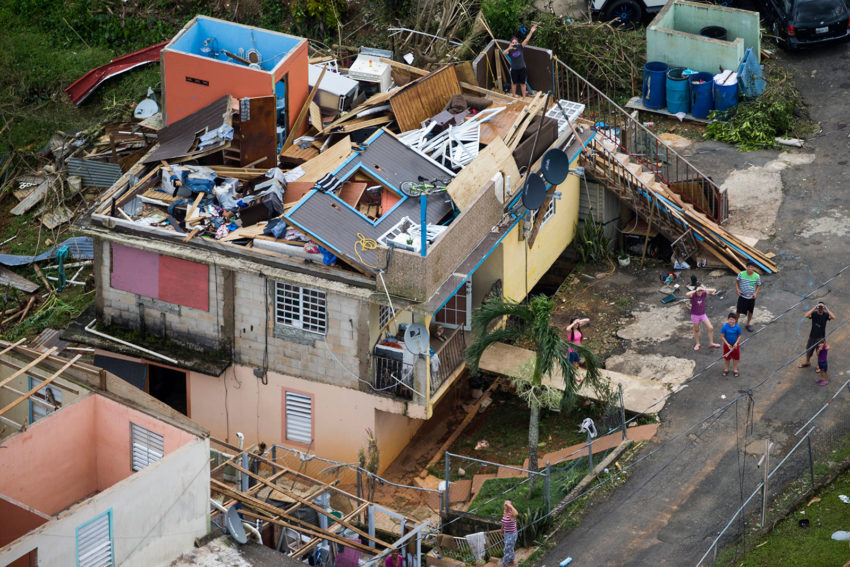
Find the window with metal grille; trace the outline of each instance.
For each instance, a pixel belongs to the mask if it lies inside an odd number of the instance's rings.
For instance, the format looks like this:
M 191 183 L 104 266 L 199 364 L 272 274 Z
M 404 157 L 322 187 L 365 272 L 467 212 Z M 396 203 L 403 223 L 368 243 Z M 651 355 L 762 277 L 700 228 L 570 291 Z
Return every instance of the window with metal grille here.
M 132 471 L 138 471 L 162 459 L 164 452 L 164 441 L 163 436 L 133 423 L 130 423 Z
M 540 226 L 543 227 L 555 214 L 555 199 L 550 199 L 549 203 L 544 213 L 544 216 Z
M 325 292 L 275 281 L 275 319 L 276 323 L 320 334 L 325 334 L 327 329 L 327 309 Z
M 390 321 L 393 315 L 392 309 L 388 306 L 381 305 L 379 308 L 379 329 L 383 329 Z
M 114 565 L 112 526 L 112 511 L 108 510 L 76 529 L 76 543 L 77 563 L 78 567 L 110 567 Z
M 285 417 L 285 430 L 284 435 L 286 440 L 307 445 L 311 444 L 312 438 L 312 400 L 311 396 L 288 391 L 284 391 Z

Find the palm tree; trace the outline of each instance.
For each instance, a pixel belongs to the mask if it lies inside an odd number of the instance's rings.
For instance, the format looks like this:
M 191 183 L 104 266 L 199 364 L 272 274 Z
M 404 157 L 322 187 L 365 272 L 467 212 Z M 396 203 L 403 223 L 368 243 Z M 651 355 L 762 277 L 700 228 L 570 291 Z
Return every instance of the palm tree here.
M 558 327 L 552 325 L 551 318 L 554 302 L 543 295 L 538 295 L 521 304 L 496 297 L 487 301 L 473 314 L 472 323 L 473 342 L 466 350 L 466 361 L 472 373 L 477 372 L 480 359 L 487 348 L 494 343 L 506 341 L 530 343 L 535 354 L 532 368 L 525 368 L 509 379 L 517 394 L 530 408 L 528 447 L 529 451 L 529 470 L 538 471 L 538 445 L 540 408 L 569 410 L 574 406 L 579 375 L 578 368 L 569 362 L 569 347 L 579 353 L 586 362 L 586 372 L 583 380 L 596 391 L 601 393 L 606 391 L 606 386 L 602 381 L 597 359 L 587 348 L 570 342 L 560 336 Z M 563 392 L 543 383 L 543 377 L 548 375 L 558 366 L 566 383 Z M 509 319 L 504 326 L 497 325 L 505 318 Z M 536 481 L 531 479 L 531 490 L 535 489 Z

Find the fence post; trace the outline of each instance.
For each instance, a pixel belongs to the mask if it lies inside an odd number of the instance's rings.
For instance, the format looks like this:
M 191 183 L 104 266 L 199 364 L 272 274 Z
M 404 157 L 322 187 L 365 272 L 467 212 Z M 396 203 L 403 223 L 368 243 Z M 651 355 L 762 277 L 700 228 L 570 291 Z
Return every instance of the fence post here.
M 444 512 L 444 517 L 448 520 L 448 514 L 450 502 L 449 494 L 450 490 L 450 454 L 447 450 L 444 454 L 445 468 L 445 475 L 444 479 L 445 485 L 445 489 L 443 494 Z
M 272 446 L 272 461 L 276 463 L 277 459 L 277 446 L 278 445 L 274 444 Z
M 547 515 L 551 511 L 550 492 L 550 485 L 551 469 L 550 462 L 546 461 L 545 474 L 543 481 L 543 495 L 544 503 L 546 510 Z
M 807 439 L 809 462 L 811 485 L 814 486 L 815 482 L 814 476 L 813 459 L 813 455 L 811 443 L 811 438 L 809 435 Z
M 360 468 L 356 468 L 356 494 L 358 498 L 362 498 L 362 477 Z
M 618 385 L 619 394 L 620 410 L 622 433 L 623 440 L 626 440 L 627 436 L 626 431 L 626 423 L 624 406 L 623 387 L 621 382 Z
M 589 472 L 592 473 L 594 468 L 593 461 L 592 442 L 592 438 L 589 430 L 587 433 L 588 456 L 589 462 Z
M 250 487 L 249 482 L 249 477 L 245 472 L 240 472 L 240 487 L 242 492 L 247 492 Z M 241 465 L 244 470 L 249 470 L 249 458 L 248 453 L 243 451 L 241 455 Z
M 769 458 L 770 442 L 768 438 L 765 439 L 764 468 L 763 477 L 762 494 L 761 527 L 763 529 L 765 525 L 766 515 L 769 468 Z

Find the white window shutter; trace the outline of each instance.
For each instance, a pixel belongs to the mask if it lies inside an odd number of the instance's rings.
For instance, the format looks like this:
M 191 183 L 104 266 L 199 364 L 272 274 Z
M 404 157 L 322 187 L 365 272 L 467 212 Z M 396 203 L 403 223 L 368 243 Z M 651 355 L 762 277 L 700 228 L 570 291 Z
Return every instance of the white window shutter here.
M 285 392 L 286 417 L 286 440 L 309 445 L 312 440 L 312 397 L 292 392 Z
M 164 441 L 163 436 L 133 423 L 130 423 L 131 431 L 132 471 L 138 471 L 162 459 L 164 452 Z
M 77 562 L 80 567 L 110 567 L 114 565 L 110 516 L 110 512 L 107 512 L 81 527 L 77 531 Z

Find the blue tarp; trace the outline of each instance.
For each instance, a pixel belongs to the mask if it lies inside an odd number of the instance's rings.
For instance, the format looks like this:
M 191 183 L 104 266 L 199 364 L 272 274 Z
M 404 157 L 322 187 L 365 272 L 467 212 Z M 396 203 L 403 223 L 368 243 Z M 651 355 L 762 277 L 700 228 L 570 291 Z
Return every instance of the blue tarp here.
M 752 48 L 747 48 L 745 54 L 737 71 L 739 90 L 742 99 L 752 99 L 756 98 L 762 94 L 766 86 L 766 82 L 763 72 L 762 67 L 758 62 L 758 57 L 753 52 Z
M 18 266 L 27 265 L 32 263 L 54 258 L 57 250 L 64 246 L 68 248 L 70 257 L 79 260 L 89 260 L 93 259 L 93 239 L 90 237 L 74 237 L 68 239 L 63 242 L 36 256 L 31 256 L 8 254 L 0 254 L 0 264 L 8 266 Z

